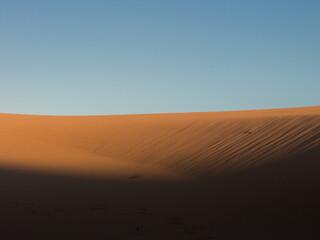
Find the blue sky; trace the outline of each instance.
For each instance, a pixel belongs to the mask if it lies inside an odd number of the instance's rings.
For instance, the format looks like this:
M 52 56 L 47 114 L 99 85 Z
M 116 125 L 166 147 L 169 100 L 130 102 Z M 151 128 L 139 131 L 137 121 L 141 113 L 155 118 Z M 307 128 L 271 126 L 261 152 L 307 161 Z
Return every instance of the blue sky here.
M 45 114 L 52 115 L 90 115 L 213 111 L 310 106 L 320 105 L 320 1 L 316 0 L 210 0 L 110 0 L 0 0 L 0 112 L 5 113 Z

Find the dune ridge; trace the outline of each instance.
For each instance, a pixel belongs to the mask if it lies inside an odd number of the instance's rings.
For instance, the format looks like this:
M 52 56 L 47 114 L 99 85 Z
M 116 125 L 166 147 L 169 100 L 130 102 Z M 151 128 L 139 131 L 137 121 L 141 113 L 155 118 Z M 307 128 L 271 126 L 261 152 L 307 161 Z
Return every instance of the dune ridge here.
M 36 170 L 120 178 L 133 175 L 142 176 L 146 178 L 177 179 L 200 178 L 209 178 L 240 171 L 244 169 L 265 165 L 316 148 L 320 146 L 320 107 L 297 108 L 222 112 L 157 114 L 94 116 L 47 116 L 4 114 L 0 114 L 0 166 L 27 168 Z

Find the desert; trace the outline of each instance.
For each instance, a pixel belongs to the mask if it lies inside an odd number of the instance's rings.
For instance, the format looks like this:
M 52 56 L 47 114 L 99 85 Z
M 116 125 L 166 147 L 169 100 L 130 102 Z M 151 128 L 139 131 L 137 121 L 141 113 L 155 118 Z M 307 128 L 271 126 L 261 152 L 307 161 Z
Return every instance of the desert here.
M 1 213 L 0 228 L 0 239 L 184 239 L 316 239 L 320 234 L 319 230 L 320 144 L 320 106 L 311 107 L 219 112 L 86 116 L 53 116 L 10 114 L 0 114 L 0 184 L 1 188 L 0 209 Z

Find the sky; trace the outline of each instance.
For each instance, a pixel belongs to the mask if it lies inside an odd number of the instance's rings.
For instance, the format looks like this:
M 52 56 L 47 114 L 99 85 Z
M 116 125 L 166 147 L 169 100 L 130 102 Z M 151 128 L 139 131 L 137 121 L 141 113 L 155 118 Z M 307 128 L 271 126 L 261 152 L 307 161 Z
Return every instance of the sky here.
M 320 0 L 132 0 L 0 0 L 0 112 L 49 115 L 95 115 L 219 111 L 310 106 L 320 105 Z

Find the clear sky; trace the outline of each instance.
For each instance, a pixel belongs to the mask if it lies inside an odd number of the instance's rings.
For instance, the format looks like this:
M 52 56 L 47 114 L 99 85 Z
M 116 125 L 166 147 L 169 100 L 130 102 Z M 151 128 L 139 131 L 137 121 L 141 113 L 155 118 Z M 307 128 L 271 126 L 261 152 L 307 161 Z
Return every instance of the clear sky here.
M 0 0 L 0 113 L 16 113 L 62 115 L 93 115 L 116 114 L 213 111 L 307 106 L 320 105 L 320 0 L 134 0 Z

